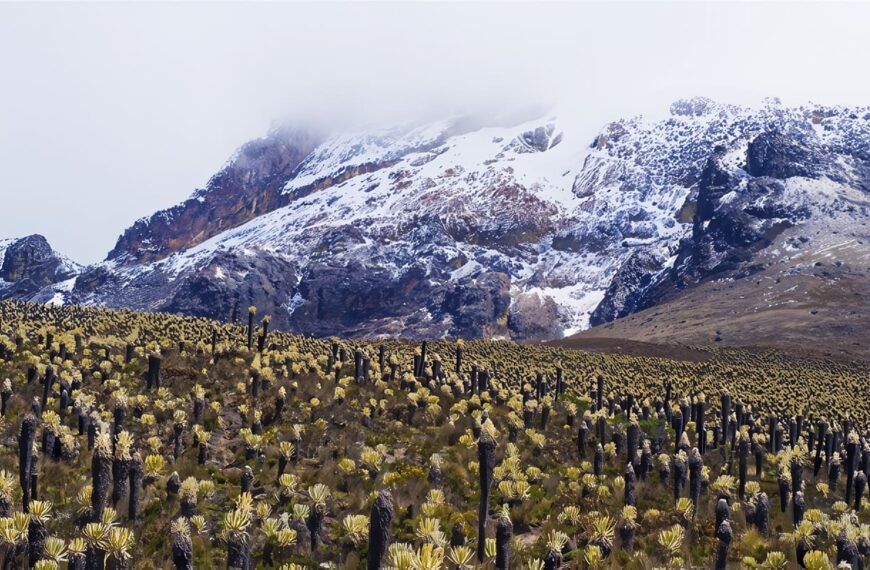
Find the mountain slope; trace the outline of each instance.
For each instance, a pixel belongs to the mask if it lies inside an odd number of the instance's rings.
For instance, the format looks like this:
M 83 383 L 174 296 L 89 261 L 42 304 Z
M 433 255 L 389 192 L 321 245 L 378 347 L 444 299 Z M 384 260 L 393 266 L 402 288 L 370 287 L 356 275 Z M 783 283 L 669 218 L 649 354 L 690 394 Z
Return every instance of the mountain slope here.
M 243 146 L 208 183 L 205 188 L 196 192 L 183 203 L 138 221 L 124 232 L 107 258 L 124 262 L 145 262 L 161 259 L 175 252 L 187 249 L 226 229 L 231 228 L 279 207 L 285 203 L 281 198 L 281 189 L 283 182 L 299 164 L 318 145 L 316 137 L 308 133 L 276 129 L 263 139 L 252 141 Z
M 53 250 L 45 238 L 40 235 L 32 235 L 18 239 L 8 239 L 0 240 L 0 299 L 18 298 L 44 302 L 54 299 L 60 302 L 64 299 L 62 292 L 67 291 L 72 287 L 74 278 L 82 270 L 80 266 L 63 255 Z M 55 287 L 58 295 L 55 299 Z
M 866 226 L 870 171 L 870 110 L 813 106 L 786 109 L 773 100 L 758 110 L 695 99 L 675 103 L 665 121 L 620 120 L 591 137 L 553 116 L 513 126 L 479 126 L 462 119 L 316 137 L 281 128 L 245 146 L 210 183 L 183 204 L 136 223 L 120 239 L 106 261 L 84 270 L 64 297 L 70 302 L 171 311 L 236 321 L 252 303 L 273 316 L 277 327 L 318 335 L 437 337 L 507 337 L 525 341 L 558 338 L 665 302 L 712 279 L 739 278 L 794 255 L 790 243 L 814 248 L 825 224 L 844 229 Z M 792 243 L 781 241 L 793 229 Z
M 563 346 L 579 348 L 613 347 L 626 340 L 664 345 L 768 346 L 788 350 L 870 359 L 870 281 L 867 277 L 870 266 L 870 233 L 866 226 L 819 225 L 810 235 L 803 226 L 787 229 L 756 257 L 755 268 L 741 277 L 725 273 L 673 293 L 646 308 L 556 342 Z

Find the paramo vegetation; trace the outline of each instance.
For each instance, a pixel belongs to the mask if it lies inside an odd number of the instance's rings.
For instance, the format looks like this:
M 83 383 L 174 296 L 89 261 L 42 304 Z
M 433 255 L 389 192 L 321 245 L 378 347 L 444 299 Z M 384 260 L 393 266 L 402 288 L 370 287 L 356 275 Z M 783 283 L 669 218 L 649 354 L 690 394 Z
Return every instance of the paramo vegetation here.
M 74 569 L 175 568 L 354 568 L 410 570 L 488 568 L 554 569 L 559 568 L 862 568 L 870 551 L 868 498 L 870 405 L 867 365 L 766 351 L 709 350 L 698 362 L 584 352 L 495 341 L 366 341 L 308 338 L 273 332 L 252 306 L 247 327 L 163 314 L 0 302 L 0 552 L 3 568 Z

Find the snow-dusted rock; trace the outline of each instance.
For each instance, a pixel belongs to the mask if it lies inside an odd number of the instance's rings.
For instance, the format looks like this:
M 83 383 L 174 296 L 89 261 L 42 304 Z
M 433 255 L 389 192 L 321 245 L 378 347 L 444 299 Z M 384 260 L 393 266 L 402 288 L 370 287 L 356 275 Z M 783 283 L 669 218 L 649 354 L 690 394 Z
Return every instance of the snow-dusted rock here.
M 749 264 L 780 227 L 811 223 L 822 215 L 866 224 L 870 171 L 870 110 L 814 106 L 787 109 L 774 100 L 755 110 L 698 98 L 673 104 L 669 118 L 653 123 L 637 117 L 608 124 L 595 136 L 551 115 L 513 126 L 480 126 L 463 119 L 321 136 L 282 128 L 244 146 L 208 184 L 184 203 L 137 222 L 120 239 L 106 261 L 84 270 L 61 295 L 68 301 L 154 310 L 160 309 L 230 320 L 241 318 L 250 303 L 271 314 L 278 327 L 319 335 L 485 336 L 535 340 L 558 337 L 654 304 L 674 290 Z

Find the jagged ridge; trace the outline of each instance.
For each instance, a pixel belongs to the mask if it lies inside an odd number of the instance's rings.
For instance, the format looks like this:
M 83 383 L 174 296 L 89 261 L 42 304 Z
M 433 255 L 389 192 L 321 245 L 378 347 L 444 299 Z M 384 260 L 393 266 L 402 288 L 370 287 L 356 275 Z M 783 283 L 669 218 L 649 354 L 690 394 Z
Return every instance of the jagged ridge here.
M 638 118 L 611 123 L 591 140 L 553 117 L 509 127 L 470 128 L 458 120 L 317 138 L 282 129 L 244 147 L 208 185 L 183 204 L 139 222 L 123 235 L 107 261 L 85 270 L 63 296 L 66 301 L 174 311 L 235 321 L 252 302 L 275 315 L 277 326 L 311 334 L 496 337 L 552 339 L 639 310 L 703 280 L 747 267 L 782 228 L 840 219 L 845 228 L 866 223 L 867 192 L 870 187 L 870 111 L 814 106 L 786 109 L 773 100 L 757 110 L 695 99 L 675 103 L 667 120 L 651 123 Z

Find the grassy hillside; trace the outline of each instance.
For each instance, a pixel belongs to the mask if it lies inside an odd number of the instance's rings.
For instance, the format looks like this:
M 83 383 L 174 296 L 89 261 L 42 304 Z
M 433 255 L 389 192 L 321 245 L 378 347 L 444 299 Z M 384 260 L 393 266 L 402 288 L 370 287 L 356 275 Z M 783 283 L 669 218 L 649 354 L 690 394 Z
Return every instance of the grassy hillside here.
M 870 554 L 870 513 L 858 499 L 865 492 L 870 450 L 863 436 L 870 420 L 870 407 L 862 392 L 868 371 L 864 364 L 773 351 L 698 349 L 678 360 L 486 341 L 412 343 L 317 339 L 274 333 L 251 313 L 251 330 L 199 319 L 78 307 L 53 308 L 10 302 L 0 304 L 0 373 L 4 420 L 0 426 L 0 549 L 8 566 L 99 568 L 245 568 L 314 567 L 325 562 L 343 568 L 625 568 L 742 566 L 796 567 L 798 556 L 810 551 L 806 567 L 829 568 L 840 558 Z
M 775 256 L 763 259 L 737 277 L 722 277 L 709 280 L 687 289 L 670 291 L 663 301 L 647 309 L 585 331 L 553 344 L 569 347 L 597 346 L 607 339 L 628 340 L 653 344 L 740 347 L 766 347 L 793 352 L 811 352 L 824 357 L 870 360 L 870 283 L 868 276 L 870 253 L 866 236 L 850 237 L 834 231 L 820 245 L 820 250 L 794 254 L 787 262 L 777 260 Z M 786 247 L 778 241 L 771 249 L 777 252 Z

